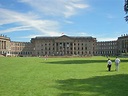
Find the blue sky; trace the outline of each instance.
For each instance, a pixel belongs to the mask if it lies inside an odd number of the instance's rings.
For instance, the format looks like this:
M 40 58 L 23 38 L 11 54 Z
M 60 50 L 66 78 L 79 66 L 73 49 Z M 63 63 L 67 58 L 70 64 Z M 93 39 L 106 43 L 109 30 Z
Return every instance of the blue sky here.
M 124 0 L 0 0 L 0 34 L 7 35 L 13 41 L 21 41 L 28 42 L 33 38 L 37 36 L 60 36 L 63 34 L 62 33 L 69 36 L 91 36 L 95 37 L 99 41 L 104 41 L 117 40 L 117 37 L 121 36 L 123 34 L 127 34 L 128 32 L 128 25 L 125 21 L 124 18 L 126 14 L 125 13 L 123 8 L 124 4 Z

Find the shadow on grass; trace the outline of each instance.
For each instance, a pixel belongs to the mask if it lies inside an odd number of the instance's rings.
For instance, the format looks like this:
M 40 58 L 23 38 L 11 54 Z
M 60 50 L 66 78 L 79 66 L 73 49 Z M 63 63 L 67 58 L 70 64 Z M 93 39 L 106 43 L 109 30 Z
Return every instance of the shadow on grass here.
M 128 96 L 128 88 L 127 83 L 128 85 L 128 75 L 126 74 L 117 74 L 119 75 L 114 75 L 102 76 L 98 76 L 90 78 L 84 79 L 73 79 L 61 80 L 57 80 L 56 83 L 58 83 L 58 86 L 53 86 L 59 90 L 61 90 L 62 93 L 58 94 L 58 96 Z
M 65 61 L 60 61 L 48 62 L 46 63 L 53 64 L 82 64 L 95 63 L 101 63 L 105 62 L 106 64 L 107 60 L 63 60 Z
M 58 61 L 48 62 L 46 63 L 53 64 L 82 64 L 95 63 L 107 63 L 107 59 L 105 60 L 70 60 Z M 120 62 L 128 62 L 128 60 L 123 60 Z M 114 60 L 111 61 L 114 62 Z

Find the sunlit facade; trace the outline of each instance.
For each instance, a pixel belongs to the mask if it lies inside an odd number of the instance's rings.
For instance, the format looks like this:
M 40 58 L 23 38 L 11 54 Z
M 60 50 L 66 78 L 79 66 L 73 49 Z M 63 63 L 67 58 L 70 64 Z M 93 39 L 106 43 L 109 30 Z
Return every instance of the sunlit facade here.
M 33 45 L 34 43 L 34 51 L 36 56 L 42 56 L 46 55 L 55 56 L 93 56 L 95 52 L 96 40 L 96 38 L 90 37 L 71 37 L 64 35 L 60 37 L 40 37 L 32 38 L 31 41 Z
M 115 56 L 119 55 L 123 53 L 127 53 L 128 51 L 128 36 L 126 33 L 125 35 L 118 37 L 118 39 L 114 41 L 106 41 L 98 42 L 96 39 L 96 38 L 89 36 L 91 37 L 77 36 L 78 37 L 70 36 L 66 36 L 66 35 L 55 37 L 39 37 L 31 38 L 31 41 L 29 42 L 21 42 L 11 41 L 9 37 L 2 35 L 0 37 L 0 56 L 25 56 L 46 56 L 44 55 L 53 56 Z

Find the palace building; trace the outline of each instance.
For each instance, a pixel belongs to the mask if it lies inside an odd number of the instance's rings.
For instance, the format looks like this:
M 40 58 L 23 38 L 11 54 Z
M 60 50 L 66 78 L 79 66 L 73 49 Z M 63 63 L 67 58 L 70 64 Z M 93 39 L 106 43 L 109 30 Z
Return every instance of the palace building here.
M 63 55 L 68 56 L 78 55 L 83 56 L 91 56 L 95 53 L 96 39 L 97 38 L 89 37 L 71 37 L 64 35 L 63 36 L 57 37 L 39 37 L 33 38 L 32 37 L 31 42 L 34 46 L 34 54 L 37 56 L 43 56 L 47 54 L 47 55 L 54 56 L 65 56 Z
M 9 56 L 46 56 L 44 55 L 53 56 L 103 56 L 107 55 L 108 56 L 115 56 L 119 55 L 123 53 L 127 53 L 128 51 L 128 35 L 124 35 L 120 37 L 115 41 L 106 41 L 98 42 L 96 39 L 96 38 L 89 36 L 91 37 L 80 36 L 74 37 L 76 36 L 69 36 L 65 35 L 56 37 L 39 37 L 31 38 L 31 41 L 29 42 L 22 42 L 10 41 L 12 40 L 8 37 L 3 35 L 0 35 L 0 55 Z

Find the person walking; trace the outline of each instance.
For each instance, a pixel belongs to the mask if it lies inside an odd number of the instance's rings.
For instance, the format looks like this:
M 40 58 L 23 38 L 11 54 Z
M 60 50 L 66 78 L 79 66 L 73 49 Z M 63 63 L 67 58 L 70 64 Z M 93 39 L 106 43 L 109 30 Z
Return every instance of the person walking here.
M 115 70 L 118 71 L 119 69 L 120 59 L 116 57 L 115 62 Z
M 47 53 L 45 56 L 45 60 L 47 60 L 48 56 Z
M 108 66 L 107 64 L 108 70 L 109 71 L 111 71 L 112 62 L 109 58 L 107 62 Z

